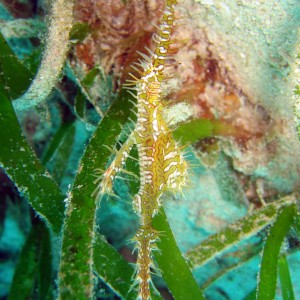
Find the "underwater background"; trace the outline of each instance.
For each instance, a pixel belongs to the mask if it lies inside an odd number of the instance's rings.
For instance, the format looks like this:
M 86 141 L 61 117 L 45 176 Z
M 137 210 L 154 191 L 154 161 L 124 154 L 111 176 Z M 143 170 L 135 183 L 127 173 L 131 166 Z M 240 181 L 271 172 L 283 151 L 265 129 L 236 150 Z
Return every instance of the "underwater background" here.
M 139 171 L 135 147 L 125 165 L 130 174 L 124 172 L 114 181 L 113 195 L 103 195 L 100 203 L 91 196 L 97 187 L 94 182 L 109 165 L 133 129 L 135 118 L 133 97 L 124 90 L 130 72 L 138 76 L 130 67 L 140 58 L 138 52 L 147 53 L 145 47 L 153 48 L 153 37 L 164 7 L 164 1 L 113 0 L 107 1 L 79 0 L 75 1 L 1 0 L 0 5 L 0 200 L 0 299 L 55 299 L 60 292 L 65 299 L 136 299 L 136 292 L 131 281 L 137 254 L 131 241 L 139 226 L 139 219 L 132 207 L 132 197 L 137 191 Z M 154 299 L 300 299 L 300 220 L 299 216 L 300 150 L 297 113 L 299 109 L 299 41 L 300 7 L 298 0 L 271 1 L 183 0 L 176 7 L 176 23 L 172 32 L 171 58 L 162 89 L 164 117 L 172 126 L 174 138 L 182 144 L 189 165 L 187 186 L 179 193 L 167 193 L 162 196 L 164 212 L 158 214 L 155 226 L 161 234 L 155 261 L 153 281 L 160 294 L 152 293 Z M 55 12 L 55 3 L 60 9 Z M 74 217 L 75 210 L 81 211 Z

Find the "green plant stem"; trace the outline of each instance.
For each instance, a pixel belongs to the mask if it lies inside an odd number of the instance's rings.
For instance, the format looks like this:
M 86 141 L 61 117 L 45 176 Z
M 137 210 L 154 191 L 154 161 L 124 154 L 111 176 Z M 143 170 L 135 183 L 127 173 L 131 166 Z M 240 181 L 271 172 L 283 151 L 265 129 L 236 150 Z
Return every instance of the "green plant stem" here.
M 278 270 L 281 287 L 283 300 L 293 300 L 295 299 L 293 290 L 293 286 L 291 280 L 291 278 L 289 270 L 288 262 L 285 254 L 284 254 L 279 258 L 278 263 Z
M 155 259 L 160 270 L 162 271 L 163 277 L 167 284 L 171 292 L 176 300 L 183 300 L 187 299 L 200 300 L 205 299 L 202 291 L 195 280 L 191 271 L 181 253 L 177 245 L 166 217 L 163 206 L 153 220 L 153 228 L 161 232 L 160 239 L 157 243 L 159 251 L 154 252 Z
M 258 278 L 257 295 L 257 300 L 270 300 L 274 299 L 276 290 L 277 272 L 278 259 L 281 246 L 284 239 L 290 228 L 294 218 L 296 211 L 296 205 L 290 205 L 285 207 L 280 210 L 276 219 L 270 230 L 263 252 L 262 260 L 259 274 Z

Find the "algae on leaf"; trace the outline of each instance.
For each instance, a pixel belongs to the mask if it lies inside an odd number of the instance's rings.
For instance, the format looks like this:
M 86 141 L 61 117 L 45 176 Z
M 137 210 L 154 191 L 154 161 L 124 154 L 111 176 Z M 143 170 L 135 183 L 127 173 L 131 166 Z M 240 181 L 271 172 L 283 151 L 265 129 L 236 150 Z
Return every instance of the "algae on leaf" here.
M 18 111 L 20 111 L 35 107 L 40 103 L 46 100 L 46 99 L 55 85 L 58 79 L 65 62 L 69 44 L 69 35 L 72 27 L 73 19 L 73 12 L 74 0 L 55 0 L 53 2 L 51 18 L 51 24 L 49 28 L 48 38 L 46 47 L 41 65 L 35 78 L 26 93 L 22 96 L 14 101 L 14 108 Z
M 96 228 L 95 219 L 96 209 L 98 204 L 92 195 L 95 189 L 94 179 L 95 169 L 104 169 L 110 155 L 108 148 L 114 146 L 121 131 L 120 124 L 124 124 L 129 116 L 132 105 L 128 100 L 127 92 L 123 91 L 100 123 L 89 143 L 81 160 L 77 173 L 74 184 L 67 200 L 67 205 L 66 218 L 62 234 L 62 250 L 60 266 L 60 272 L 61 276 L 59 284 L 60 288 L 60 297 L 75 297 L 78 299 L 86 299 L 86 297 L 92 297 L 93 287 L 93 247 L 94 231 Z M 102 277 L 102 271 L 98 263 L 94 263 L 97 267 L 97 273 Z M 107 243 L 101 239 L 97 239 L 96 247 L 100 247 L 99 243 Z M 113 289 L 116 282 L 107 282 Z M 111 279 L 107 275 L 105 279 Z M 116 289 L 118 292 L 119 288 L 117 285 Z M 80 222 L 84 219 L 84 223 Z
M 6 173 L 16 185 L 18 189 L 28 200 L 31 205 L 40 216 L 47 221 L 49 226 L 57 233 L 60 233 L 64 215 L 64 205 L 63 201 L 64 197 L 57 185 L 43 166 L 26 140 L 21 130 L 11 102 L 7 93 L 0 84 L 0 98 L 1 102 L 0 111 L 0 138 L 3 144 L 0 153 L 0 164 L 4 169 Z
M 292 196 L 281 199 L 269 204 L 262 208 L 254 211 L 250 214 L 232 224 L 231 224 L 219 232 L 211 236 L 186 253 L 186 257 L 191 267 L 196 268 L 204 264 L 219 255 L 225 250 L 235 245 L 260 231 L 275 220 L 278 211 L 288 205 L 293 206 L 296 201 L 295 196 Z

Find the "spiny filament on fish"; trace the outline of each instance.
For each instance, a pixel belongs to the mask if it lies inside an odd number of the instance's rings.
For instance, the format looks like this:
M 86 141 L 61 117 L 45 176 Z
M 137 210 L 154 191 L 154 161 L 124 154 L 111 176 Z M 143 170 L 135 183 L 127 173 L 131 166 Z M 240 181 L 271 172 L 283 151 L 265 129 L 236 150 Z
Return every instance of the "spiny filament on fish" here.
M 134 129 L 126 141 L 115 155 L 114 159 L 107 170 L 95 182 L 98 186 L 95 193 L 99 199 L 104 193 L 112 194 L 113 181 L 116 177 L 118 172 L 122 171 L 133 145 L 137 145 L 140 174 L 140 189 L 133 199 L 133 207 L 140 219 L 140 226 L 134 238 L 138 252 L 136 267 L 135 278 L 133 286 L 138 285 L 138 299 L 146 300 L 151 299 L 150 290 L 151 279 L 150 268 L 155 268 L 151 252 L 157 248 L 155 244 L 159 237 L 158 233 L 152 228 L 152 221 L 162 204 L 160 199 L 163 193 L 168 191 L 175 192 L 180 191 L 186 183 L 187 173 L 187 165 L 179 146 L 172 136 L 172 131 L 162 117 L 164 106 L 161 98 L 162 90 L 162 83 L 165 78 L 164 72 L 165 60 L 169 59 L 168 55 L 171 42 L 171 33 L 175 19 L 174 12 L 174 6 L 178 0 L 167 0 L 158 32 L 153 37 L 156 46 L 154 51 L 147 49 L 149 56 L 139 53 L 143 59 L 133 65 L 133 69 L 141 75 L 140 79 L 131 74 L 133 79 L 127 82 L 128 89 L 136 91 L 136 94 L 129 91 L 137 100 L 137 120 Z

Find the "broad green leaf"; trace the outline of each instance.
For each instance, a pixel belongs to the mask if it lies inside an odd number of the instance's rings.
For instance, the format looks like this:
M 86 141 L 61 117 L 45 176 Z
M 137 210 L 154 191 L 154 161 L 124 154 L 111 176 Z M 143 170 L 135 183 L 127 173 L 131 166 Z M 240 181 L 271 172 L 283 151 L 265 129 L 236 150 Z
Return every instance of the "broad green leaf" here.
M 30 54 L 31 55 L 26 56 L 22 62 L 24 65 L 32 74 L 36 74 L 40 65 L 42 57 L 42 48 L 41 46 L 39 47 L 34 49 Z
M 299 210 L 295 216 L 294 220 L 293 225 L 299 237 L 300 237 L 300 213 Z
M 48 229 L 45 228 L 42 235 L 39 236 L 40 241 L 41 240 L 39 256 L 39 264 L 38 273 L 37 284 L 39 295 L 39 300 L 44 300 L 51 299 L 52 289 L 53 272 L 52 269 L 52 252 L 51 237 Z
M 136 178 L 133 177 L 131 181 L 130 179 L 127 183 L 130 189 L 131 194 L 133 195 L 137 194 L 140 186 L 140 183 L 138 179 L 136 179 L 141 177 L 140 176 L 139 168 L 138 155 L 138 150 L 136 145 L 134 145 L 131 150 L 130 154 L 126 161 L 125 165 L 125 169 L 132 173 L 136 175 L 137 178 Z
M 243 299 L 246 300 L 255 300 L 256 298 L 256 289 L 255 288 Z
M 288 262 L 285 254 L 284 254 L 279 258 L 278 263 L 278 269 L 279 277 L 281 288 L 283 300 L 295 300 L 294 293 L 289 270 Z
M 34 286 L 38 265 L 37 252 L 38 254 L 37 235 L 37 231 L 36 227 L 33 227 L 21 252 L 18 261 L 15 271 L 9 295 L 8 300 L 29 299 L 31 296 Z
M 82 119 L 82 121 L 86 122 L 86 114 L 85 116 L 86 110 L 86 101 L 88 101 L 92 104 L 99 115 L 99 116 L 104 117 L 104 115 L 100 108 L 96 105 L 95 101 L 95 97 L 91 95 L 91 91 L 90 90 L 94 83 L 95 79 L 98 75 L 102 76 L 103 82 L 105 80 L 104 76 L 100 70 L 98 66 L 96 66 L 88 72 L 86 76 L 81 80 L 77 77 L 75 69 L 69 68 L 70 74 L 77 80 L 75 80 L 79 87 L 75 100 L 75 111 L 80 119 Z M 100 89 L 103 87 L 97 87 Z
M 222 252 L 241 241 L 255 234 L 272 222 L 275 218 L 279 209 L 293 203 L 296 201 L 293 194 L 275 202 L 271 203 L 260 209 L 254 211 L 250 214 L 239 220 L 233 224 L 229 225 L 224 229 L 205 240 L 188 252 L 186 255 L 190 265 L 193 268 L 199 267 L 215 257 Z
M 166 215 L 162 206 L 159 213 L 155 217 L 153 221 L 153 227 L 160 232 L 160 239 L 157 243 L 159 251 L 153 253 L 158 266 L 162 273 L 162 275 L 167 284 L 169 289 L 176 300 L 180 300 L 191 299 L 196 300 L 205 299 L 202 291 L 195 280 L 182 254 L 177 245 L 171 230 Z
M 36 281 L 38 281 L 40 299 L 46 299 L 45 296 L 48 293 L 51 282 L 51 276 L 52 270 L 50 239 L 48 228 L 39 220 L 35 221 L 26 242 L 19 256 L 8 299 L 13 300 L 31 299 Z M 46 244 L 48 248 L 44 248 Z M 47 257 L 47 261 L 43 260 Z M 37 274 L 39 274 L 39 278 L 37 278 Z
M 99 67 L 93 67 L 95 68 L 91 69 L 83 79 L 82 82 L 81 82 L 84 87 L 91 87 L 93 84 L 96 77 L 96 76 L 100 74 Z
M 217 136 L 225 136 L 232 135 L 236 134 L 237 129 L 224 121 L 218 120 L 196 119 L 180 125 L 173 131 L 173 135 L 175 139 L 180 141 L 183 145 L 187 144 L 191 144 L 199 140 L 210 137 Z
M 127 299 L 135 299 L 136 295 L 133 290 L 129 295 L 128 292 L 132 283 L 133 268 L 123 259 L 117 251 L 98 235 L 97 235 L 94 242 L 93 246 L 94 250 L 93 254 L 94 266 L 96 271 L 99 276 L 103 281 L 109 283 L 111 282 L 115 284 L 111 288 L 120 296 Z
M 60 295 L 61 299 L 86 299 L 92 296 L 93 282 L 93 249 L 92 242 L 94 238 L 94 220 L 97 200 L 92 195 L 96 187 L 94 181 L 95 169 L 105 169 L 106 165 L 111 154 L 106 146 L 113 147 L 116 143 L 121 130 L 122 125 L 127 121 L 132 105 L 128 100 L 128 96 L 123 91 L 120 96 L 114 103 L 109 110 L 106 116 L 101 121 L 84 153 L 76 176 L 74 185 L 68 200 L 68 205 L 62 238 L 62 250 L 60 270 Z M 119 290 L 118 282 L 108 282 L 106 283 L 113 288 L 116 284 L 116 290 Z M 100 277 L 111 279 L 104 275 L 102 277 L 102 268 L 96 270 Z M 95 265 L 99 266 L 96 262 Z
M 0 34 L 0 83 L 5 88 L 9 95 L 12 100 L 22 95 L 26 91 L 29 86 L 32 79 L 33 75 L 16 57 L 8 45 L 1 33 Z
M 64 139 L 67 136 L 69 131 L 74 131 L 74 124 L 71 122 L 67 123 L 65 123 L 61 125 L 61 126 L 54 136 L 47 149 L 44 155 L 42 160 L 44 164 L 47 164 L 57 150 L 60 146 L 61 142 L 62 144 Z
M 64 197 L 61 193 L 57 185 L 42 165 L 23 135 L 11 103 L 6 92 L 0 83 L 0 137 L 1 143 L 0 160 L 0 164 L 4 169 L 6 173 L 14 183 L 20 192 L 24 195 L 31 205 L 40 216 L 47 221 L 50 226 L 56 233 L 60 232 L 61 227 L 64 215 L 64 205 L 63 201 Z
M 197 140 L 212 136 L 213 134 L 213 125 L 211 121 L 209 120 L 203 119 L 199 119 L 201 120 L 194 120 L 188 123 L 183 124 L 178 127 L 173 133 L 173 135 L 176 140 L 180 140 L 183 145 L 196 142 Z
M 269 232 L 263 252 L 262 260 L 258 278 L 257 295 L 257 300 L 270 300 L 274 299 L 276 290 L 277 275 L 277 271 L 279 254 L 282 243 L 290 228 L 293 221 L 294 216 L 296 212 L 296 205 L 290 205 L 284 207 L 280 210 L 276 219 Z
M 102 238 L 96 235 L 94 243 L 94 253 L 93 251 L 94 265 L 95 269 L 100 278 L 110 286 L 114 291 L 118 295 L 124 299 L 128 300 L 132 299 L 132 300 L 136 299 L 136 293 L 135 289 L 130 290 L 133 282 L 134 267 L 129 265 L 125 260 L 117 251 Z M 163 299 L 154 293 L 152 293 L 152 300 Z M 113 286 L 109 284 L 113 282 Z
M 75 111 L 75 112 L 80 119 L 83 120 L 85 119 L 86 103 L 86 98 L 81 89 L 78 89 L 77 92 L 74 105 Z
M 75 123 L 67 123 L 63 124 L 54 137 L 52 143 L 51 143 L 45 156 L 45 160 L 48 162 L 47 167 L 52 176 L 57 183 L 60 184 L 68 164 L 70 155 L 72 151 L 75 135 Z

